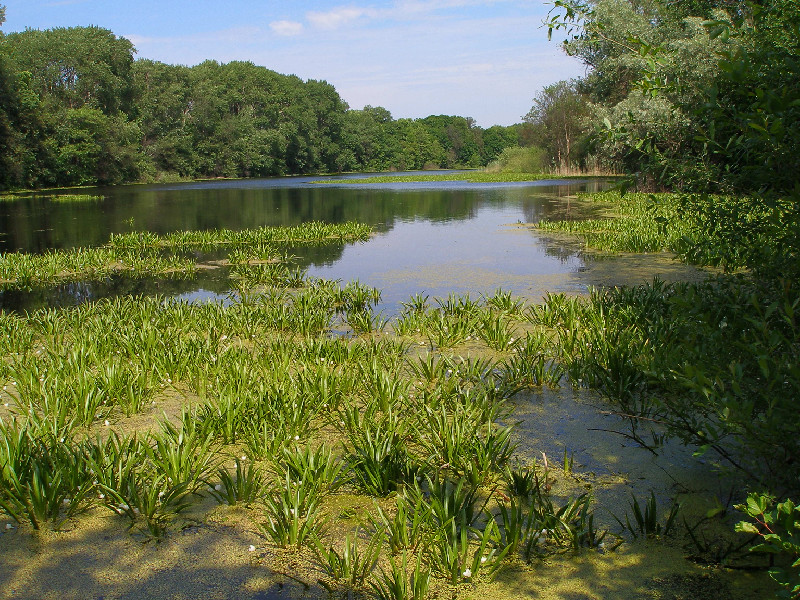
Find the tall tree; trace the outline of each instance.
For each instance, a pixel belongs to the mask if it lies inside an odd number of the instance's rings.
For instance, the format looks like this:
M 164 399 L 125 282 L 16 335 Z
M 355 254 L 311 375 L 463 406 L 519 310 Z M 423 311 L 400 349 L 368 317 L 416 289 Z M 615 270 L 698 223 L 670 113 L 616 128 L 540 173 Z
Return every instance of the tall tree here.
M 534 99 L 532 108 L 523 119 L 533 126 L 531 141 L 545 150 L 549 155 L 554 165 L 568 167 L 577 163 L 577 144 L 587 131 L 587 120 L 590 110 L 586 97 L 581 93 L 577 79 L 558 82 L 544 88 Z
M 800 168 L 800 132 L 791 124 L 800 121 L 800 83 L 798 43 L 800 36 L 800 4 L 798 0 L 714 1 L 671 2 L 667 0 L 555 0 L 550 29 L 565 29 L 570 37 L 563 44 L 568 53 L 580 57 L 591 70 L 584 87 L 596 105 L 595 124 L 603 134 L 600 151 L 662 186 L 718 190 L 793 189 Z

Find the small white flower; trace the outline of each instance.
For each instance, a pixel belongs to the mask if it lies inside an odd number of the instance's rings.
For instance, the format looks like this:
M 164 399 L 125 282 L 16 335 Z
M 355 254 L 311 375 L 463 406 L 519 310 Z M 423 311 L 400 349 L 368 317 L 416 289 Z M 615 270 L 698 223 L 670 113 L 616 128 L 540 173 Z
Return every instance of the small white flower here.
M 248 549 L 249 551 L 250 552 L 254 552 L 256 549 L 254 545 L 250 545 Z
M 484 564 L 486 562 L 487 558 L 486 556 L 482 556 L 480 560 L 481 564 Z
M 462 574 L 464 578 L 470 578 L 472 574 L 471 570 L 468 568 L 464 570 L 463 574 Z
M 109 420 L 105 420 L 104 423 L 105 426 L 109 426 L 110 424 Z
M 242 455 L 241 458 L 241 460 L 247 460 L 247 456 L 246 455 Z
M 98 498 L 102 500 L 103 498 L 104 500 L 105 496 L 103 493 L 99 493 L 98 496 Z
M 295 435 L 294 438 L 295 441 L 298 441 L 300 439 L 299 436 L 300 435 Z
M 223 487 L 221 484 L 216 484 L 214 487 L 215 491 L 222 491 Z
M 11 523 L 7 523 L 5 527 L 8 531 L 9 530 L 13 529 L 13 525 Z

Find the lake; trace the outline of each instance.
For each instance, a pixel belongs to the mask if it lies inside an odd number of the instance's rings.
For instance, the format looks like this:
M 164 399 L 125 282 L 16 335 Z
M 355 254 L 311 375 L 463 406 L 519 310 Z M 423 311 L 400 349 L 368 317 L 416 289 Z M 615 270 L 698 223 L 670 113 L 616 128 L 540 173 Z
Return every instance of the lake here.
M 575 193 L 602 189 L 602 181 L 552 180 L 519 183 L 481 184 L 460 181 L 353 185 L 342 182 L 360 175 L 210 181 L 159 185 L 139 185 L 54 191 L 0 203 L 0 251 L 40 252 L 106 243 L 113 232 L 149 231 L 161 234 L 179 230 L 242 229 L 263 226 L 288 226 L 310 221 L 335 222 L 356 221 L 372 225 L 376 234 L 364 244 L 296 249 L 296 264 L 311 276 L 346 281 L 355 279 L 383 290 L 381 309 L 391 316 L 411 294 L 422 293 L 435 297 L 455 293 L 486 294 L 500 288 L 537 301 L 545 292 L 585 293 L 589 286 L 648 280 L 657 274 L 668 279 L 694 277 L 694 270 L 661 257 L 616 257 L 610 260 L 584 254 L 579 241 L 553 238 L 521 225 L 537 223 L 542 218 L 581 218 L 594 210 L 575 200 Z M 201 270 L 193 280 L 132 280 L 121 277 L 98 282 L 71 284 L 30 292 L 0 291 L 0 308 L 21 310 L 47 306 L 66 306 L 105 296 L 130 293 L 163 294 L 195 301 L 230 300 L 230 282 L 223 269 Z M 51 198 L 55 194 L 103 195 L 103 200 L 64 202 Z

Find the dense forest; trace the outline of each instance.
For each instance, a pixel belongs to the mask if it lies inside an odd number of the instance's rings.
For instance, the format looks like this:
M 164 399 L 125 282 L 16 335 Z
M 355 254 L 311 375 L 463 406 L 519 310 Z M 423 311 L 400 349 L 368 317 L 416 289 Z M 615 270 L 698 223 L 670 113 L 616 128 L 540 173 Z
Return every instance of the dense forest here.
M 587 165 L 596 163 L 637 176 L 639 186 L 661 189 L 720 192 L 786 192 L 795 188 L 800 168 L 800 3 L 796 0 L 696 0 L 677 2 L 662 0 L 556 0 L 549 16 L 550 36 L 565 35 L 563 49 L 586 64 L 588 74 L 584 79 L 556 83 L 540 93 L 526 119 L 534 129 L 530 142 L 541 146 L 560 161 Z
M 323 172 L 404 170 L 437 167 L 478 167 L 496 158 L 505 147 L 517 144 L 522 126 L 479 128 L 472 119 L 456 116 L 432 116 L 422 119 L 394 119 L 387 109 L 369 106 L 351 111 L 330 83 L 283 75 L 249 62 L 219 63 L 213 60 L 191 67 L 135 59 L 133 43 L 100 27 L 73 27 L 0 34 L 0 188 L 26 188 L 209 177 L 250 177 Z

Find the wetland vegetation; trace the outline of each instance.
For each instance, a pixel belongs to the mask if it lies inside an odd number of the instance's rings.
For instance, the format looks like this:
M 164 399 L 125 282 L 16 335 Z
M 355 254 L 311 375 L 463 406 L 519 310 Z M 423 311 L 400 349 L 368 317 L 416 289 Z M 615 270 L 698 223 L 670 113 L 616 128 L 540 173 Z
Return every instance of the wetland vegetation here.
M 165 213 L 142 232 L 122 209 L 100 226 L 119 189 L 105 188 L 72 198 L 58 191 L 47 200 L 16 192 L 0 199 L 8 223 L 0 264 L 1 293 L 132 274 L 156 279 L 196 276 L 201 266 L 225 270 L 226 301 L 198 302 L 158 295 L 124 294 L 58 307 L 0 311 L 0 554 L 11 568 L 0 574 L 3 593 L 33 597 L 116 593 L 127 598 L 206 593 L 219 578 L 256 599 L 286 593 L 301 597 L 454 598 L 547 594 L 551 597 L 747 598 L 800 595 L 799 445 L 800 339 L 798 164 L 797 2 L 649 2 L 555 0 L 548 22 L 551 32 L 568 32 L 564 47 L 590 68 L 585 80 L 557 83 L 538 94 L 523 126 L 482 130 L 460 116 L 395 121 L 383 108 L 349 111 L 330 84 L 282 76 L 246 62 L 177 67 L 133 59 L 131 42 L 95 27 L 0 35 L 0 184 L 5 188 L 456 165 L 476 167 L 496 159 L 501 172 L 339 178 L 329 183 L 378 183 L 367 210 L 359 186 L 312 186 L 306 197 L 292 187 L 271 205 L 262 190 L 284 184 L 264 180 L 235 184 L 251 224 L 225 227 L 229 206 L 221 182 L 191 185 L 221 208 L 210 226 L 202 208 L 169 205 L 158 193 L 180 195 L 181 186 L 160 188 L 146 201 Z M 381 289 L 352 277 L 343 281 L 310 276 L 304 266 L 344 251 L 402 223 L 458 221 L 465 231 L 489 188 L 535 196 L 534 183 L 548 168 L 628 173 L 621 188 L 569 200 L 551 211 L 529 204 L 515 230 L 543 241 L 561 263 L 626 253 L 666 253 L 710 269 L 704 281 L 661 281 L 534 298 L 502 289 L 432 296 L 417 288 L 386 313 Z M 419 188 L 455 182 L 485 191 L 442 190 L 442 202 L 418 212 L 380 212 L 385 205 L 409 205 Z M 71 221 L 31 227 L 37 201 Z M 649 459 L 640 484 L 625 479 L 632 453 Z M 408 254 L 430 251 L 419 235 L 403 239 Z M 686 446 L 695 456 L 663 467 L 659 461 Z M 568 438 L 569 422 L 578 419 L 593 438 Z M 558 432 L 557 452 L 543 452 L 547 428 Z M 128 581 L 111 567 L 119 561 L 143 583 Z M 705 486 L 688 485 L 680 470 L 698 473 Z M 94 233 L 77 236 L 83 216 Z M 65 67 L 52 53 L 76 59 Z M 310 217 L 325 206 L 325 222 Z
M 538 305 L 501 290 L 486 295 L 410 296 L 393 319 L 375 310 L 382 291 L 357 282 L 341 283 L 296 275 L 292 283 L 260 274 L 276 265 L 276 248 L 365 240 L 369 227 L 311 224 L 299 228 L 113 235 L 108 247 L 140 251 L 225 250 L 228 263 L 246 270 L 237 276 L 238 302 L 197 304 L 161 297 L 118 297 L 65 308 L 2 314 L 3 445 L 3 510 L 10 521 L 4 537 L 55 530 L 64 536 L 102 518 L 140 542 L 166 543 L 187 530 L 233 517 L 250 536 L 252 555 L 284 574 L 275 557 L 294 556 L 294 579 L 329 591 L 387 598 L 408 598 L 467 593 L 484 584 L 503 594 L 503 574 L 582 552 L 609 557 L 642 538 L 650 544 L 677 543 L 698 560 L 745 566 L 747 540 L 730 537 L 736 514 L 728 503 L 701 514 L 649 496 L 633 497 L 627 510 L 596 504 L 604 485 L 579 469 L 564 444 L 564 456 L 519 453 L 515 412 L 526 395 L 564 388 L 597 390 L 619 417 L 619 436 L 658 454 L 670 435 L 720 458 L 754 484 L 794 490 L 797 474 L 783 466 L 796 452 L 796 414 L 774 402 L 776 387 L 796 384 L 791 304 L 762 307 L 733 280 L 721 278 L 702 284 L 661 283 L 594 292 L 586 298 L 550 294 Z M 605 193 L 596 201 L 619 202 L 619 195 Z M 652 198 L 630 196 L 625 202 L 654 203 Z M 643 216 L 638 226 L 645 236 L 651 225 Z M 743 343 L 725 344 L 731 334 Z

